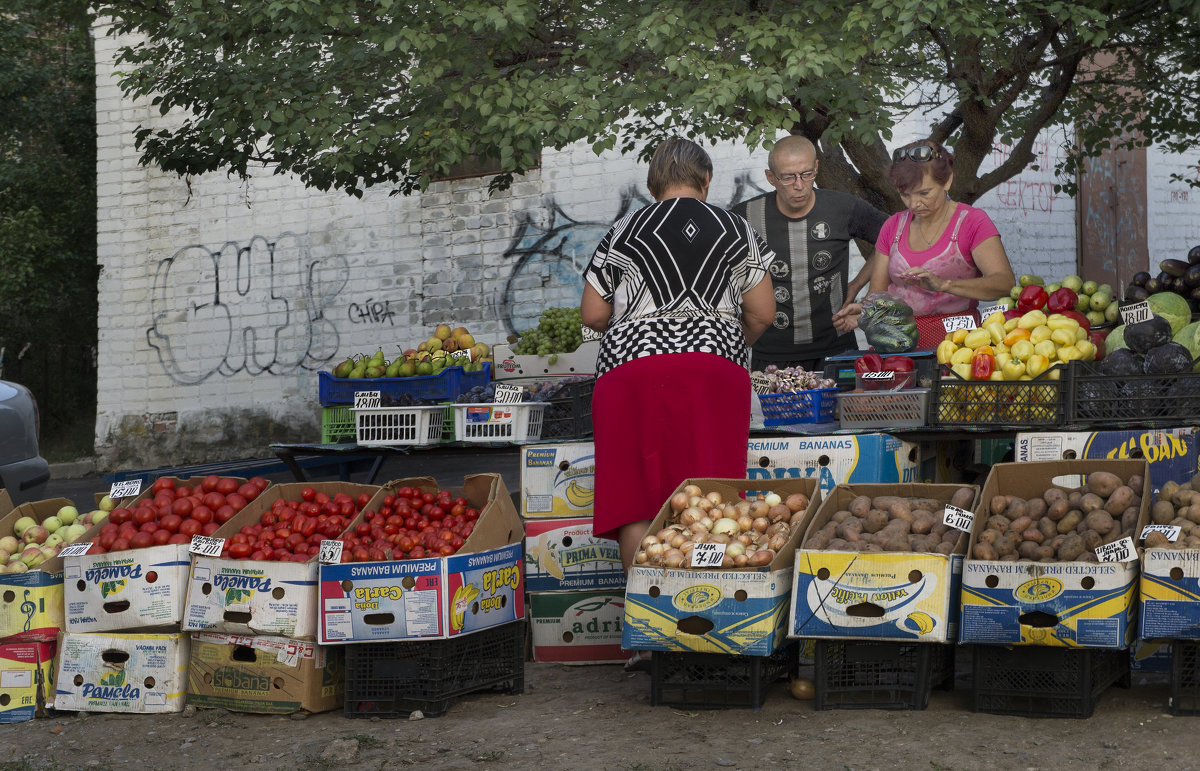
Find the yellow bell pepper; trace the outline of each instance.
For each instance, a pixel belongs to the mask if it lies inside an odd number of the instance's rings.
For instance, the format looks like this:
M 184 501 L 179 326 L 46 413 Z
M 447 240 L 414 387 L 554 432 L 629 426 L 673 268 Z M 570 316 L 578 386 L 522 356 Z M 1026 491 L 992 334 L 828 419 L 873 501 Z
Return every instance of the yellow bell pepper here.
M 988 379 L 994 381 L 1001 381 L 1006 380 L 1005 376 L 1001 370 L 994 370 L 990 375 Z
M 1075 319 L 1059 314 L 1051 314 L 1047 319 L 1046 323 L 1052 330 L 1063 329 L 1074 329 L 1079 327 L 1078 323 Z
M 1014 317 L 1009 319 L 1004 322 L 1005 331 L 1010 332 L 1018 328 L 1017 324 L 1018 324 L 1019 319 Z
M 995 356 L 996 364 L 997 368 L 1002 368 L 1007 362 L 1015 360 L 1010 352 L 1005 351 L 1003 352 L 997 352 Z
M 1052 368 L 1047 370 L 1045 374 L 1045 378 L 1052 380 L 1059 380 L 1061 376 L 1061 368 Z
M 1005 330 L 1002 322 L 993 321 L 985 324 L 983 328 L 988 332 L 992 340 L 993 344 L 998 344 L 1004 341 L 1007 334 Z
M 956 363 L 951 366 L 951 370 L 963 380 L 971 380 L 971 366 L 969 361 Z
M 991 336 L 987 330 L 977 328 L 968 331 L 963 342 L 963 346 L 973 350 L 989 344 L 991 341 Z
M 1082 341 L 1088 339 L 1088 330 L 1084 329 L 1082 326 L 1078 326 L 1075 332 L 1076 342 Z
M 1062 347 L 1073 346 L 1076 340 L 1074 330 L 1060 328 L 1054 329 L 1051 333 L 1050 340 Z
M 1003 341 L 1007 345 L 1011 347 L 1019 340 L 1029 340 L 1032 330 L 1020 328 L 1015 328 L 1007 333 Z
M 1057 356 L 1059 360 L 1064 362 L 1068 361 L 1077 360 L 1082 358 L 1082 354 L 1074 344 L 1060 347 L 1057 351 Z
M 983 326 L 985 327 L 992 323 L 996 323 L 997 322 L 1003 325 L 1005 321 L 1004 314 L 1001 312 L 993 312 L 983 320 Z
M 957 345 L 963 345 L 969 331 L 965 329 L 959 329 L 951 333 L 950 336 L 951 341 Z
M 1037 377 L 1045 372 L 1050 364 L 1049 359 L 1043 355 L 1039 354 L 1033 354 L 1026 363 L 1026 374 L 1031 378 Z
M 1097 348 L 1091 341 L 1086 339 L 1075 342 L 1075 346 L 1080 352 L 1081 356 L 1081 360 L 1088 362 L 1094 361 Z
M 955 365 L 964 363 L 968 365 L 974 355 L 974 351 L 967 347 L 960 347 L 954 351 L 950 359 L 950 365 Z
M 1003 364 L 1001 369 L 1005 380 L 1018 380 L 1026 371 L 1026 364 L 1018 359 L 1010 359 Z
M 959 347 L 949 339 L 947 339 L 938 344 L 936 351 L 936 358 L 939 364 L 950 364 L 952 355 Z
M 1014 357 L 1022 361 L 1027 361 L 1035 352 L 1035 346 L 1029 339 L 1023 339 L 1015 342 L 1012 346 L 1011 351 Z
M 1046 324 L 1047 318 L 1045 314 L 1039 310 L 1031 310 L 1019 318 L 1017 327 L 1031 329 L 1041 326 Z
M 1031 330 L 1030 339 L 1035 345 L 1039 343 L 1051 339 L 1052 331 L 1048 326 L 1042 325 Z
M 1050 340 L 1044 340 L 1034 345 L 1035 354 L 1043 355 L 1050 362 L 1055 360 L 1058 348 L 1057 344 Z

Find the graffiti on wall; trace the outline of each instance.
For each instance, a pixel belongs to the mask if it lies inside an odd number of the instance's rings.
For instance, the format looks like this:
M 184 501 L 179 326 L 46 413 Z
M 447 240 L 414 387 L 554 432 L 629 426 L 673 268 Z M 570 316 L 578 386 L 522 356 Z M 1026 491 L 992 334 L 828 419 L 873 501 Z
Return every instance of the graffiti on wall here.
M 627 214 L 652 202 L 639 188 L 630 185 L 621 192 L 616 218 L 606 222 L 580 220 L 570 217 L 554 199 L 549 200 L 546 209 L 548 221 L 545 225 L 537 224 L 535 212 L 523 215 L 504 254 L 513 264 L 497 304 L 500 318 L 510 333 L 521 332 L 536 326 L 543 308 L 578 305 L 583 289 L 582 274 L 597 245 L 610 226 Z M 762 192 L 749 173 L 743 172 L 735 180 L 728 207 Z M 526 296 L 538 298 L 536 302 L 522 301 Z
M 1020 175 L 999 184 L 995 190 L 997 201 L 1001 207 L 1016 209 L 1026 213 L 1052 213 L 1056 201 L 1064 196 L 1054 191 L 1055 182 L 1024 179 Z M 1040 173 L 1048 173 L 1054 166 L 1049 139 L 1043 136 L 1035 140 L 1031 149 L 1035 156 L 1034 164 Z M 1012 152 L 1011 145 L 996 141 L 993 145 L 991 156 L 993 167 L 998 167 L 1008 160 Z
M 178 384 L 200 384 L 214 375 L 228 377 L 241 373 L 252 375 L 321 369 L 338 351 L 338 330 L 327 315 L 350 276 L 347 261 L 339 254 L 314 259 L 307 237 L 285 232 L 273 240 L 256 235 L 243 245 L 231 241 L 214 250 L 202 245 L 187 245 L 159 263 L 154 276 L 151 299 L 151 325 L 147 331 L 147 343 L 156 351 L 163 370 Z M 358 310 L 367 319 L 388 319 L 390 311 L 386 304 L 377 310 L 369 300 L 367 308 Z

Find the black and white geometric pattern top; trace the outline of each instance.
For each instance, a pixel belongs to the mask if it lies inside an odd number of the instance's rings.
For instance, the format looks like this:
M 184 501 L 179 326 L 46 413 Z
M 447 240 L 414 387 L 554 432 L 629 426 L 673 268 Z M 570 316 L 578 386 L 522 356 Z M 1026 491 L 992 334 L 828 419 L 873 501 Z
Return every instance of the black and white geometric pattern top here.
M 613 316 L 601 342 L 596 372 L 597 377 L 622 363 L 657 353 L 712 352 L 746 367 L 749 353 L 741 325 L 741 296 L 764 278 L 774 253 L 743 217 L 686 196 L 657 202 L 628 215 L 613 225 L 600 243 L 584 273 L 585 280 L 613 307 Z

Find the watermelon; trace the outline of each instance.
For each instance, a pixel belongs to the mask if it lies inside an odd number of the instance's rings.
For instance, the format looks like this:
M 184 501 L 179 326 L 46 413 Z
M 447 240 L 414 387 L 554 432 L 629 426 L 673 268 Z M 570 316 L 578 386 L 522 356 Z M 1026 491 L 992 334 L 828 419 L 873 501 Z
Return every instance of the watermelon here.
M 1128 348 L 1124 341 L 1124 332 L 1126 327 L 1123 324 L 1116 327 L 1110 331 L 1104 341 L 1105 357 L 1111 355 L 1115 350 Z
M 1200 322 L 1192 322 L 1187 325 L 1181 330 L 1173 336 L 1173 341 L 1181 344 L 1187 349 L 1193 360 L 1200 358 Z M 1193 367 L 1193 371 L 1200 371 L 1200 363 Z
M 1162 292 L 1148 296 L 1146 301 L 1152 314 L 1164 318 L 1171 325 L 1171 335 L 1177 334 L 1191 322 L 1191 309 L 1187 300 L 1181 296 L 1172 292 Z

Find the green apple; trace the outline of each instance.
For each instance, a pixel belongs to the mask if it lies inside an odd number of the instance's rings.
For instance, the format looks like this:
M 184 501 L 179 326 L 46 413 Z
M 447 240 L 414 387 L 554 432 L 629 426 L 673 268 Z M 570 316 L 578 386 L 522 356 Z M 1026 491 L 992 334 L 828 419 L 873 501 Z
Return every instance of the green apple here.
M 66 527 L 65 530 L 64 540 L 67 542 L 73 542 L 79 539 L 88 529 L 86 525 L 76 522 Z
M 1081 289 L 1083 285 L 1082 279 L 1078 275 L 1072 274 L 1064 277 L 1062 280 L 1062 286 L 1069 288 L 1078 293 Z
M 58 532 L 54 532 L 49 535 L 43 545 L 51 547 L 65 542 L 63 535 Z
M 1088 295 L 1092 295 L 1096 293 L 1098 289 L 1098 285 L 1096 281 L 1084 281 L 1081 288 L 1083 293 Z
M 1020 294 L 1023 288 L 1023 287 L 1019 285 L 1015 286 L 1010 290 L 1009 297 L 1015 301 L 1015 300 L 1019 299 Z
M 61 520 L 56 516 L 50 516 L 41 523 L 44 528 L 51 534 L 55 533 L 63 524 Z
M 103 496 L 98 505 L 98 508 L 106 512 L 112 511 L 116 506 L 116 502 L 108 495 Z
M 23 538 L 25 532 L 29 529 L 37 525 L 37 521 L 31 517 L 27 516 L 22 516 L 13 525 L 13 531 L 17 538 Z
M 1090 301 L 1090 310 L 1103 311 L 1112 301 L 1112 294 L 1097 293 L 1092 295 Z
M 1041 277 L 1033 274 L 1024 274 L 1018 277 L 1018 283 L 1022 288 L 1032 284 L 1043 285 L 1045 280 Z
M 19 551 L 22 547 L 20 542 L 15 536 L 6 536 L 0 539 L 0 549 L 10 555 Z
M 995 304 L 1000 306 L 1007 310 L 1013 309 L 1016 305 L 1016 301 L 1010 297 L 1003 297 L 996 300 Z
M 1077 295 L 1077 302 L 1075 310 L 1081 313 L 1087 313 L 1090 309 L 1090 295 L 1081 293 Z
M 78 509 L 74 506 L 62 506 L 55 515 L 63 525 L 69 525 L 75 522 L 79 515 Z

